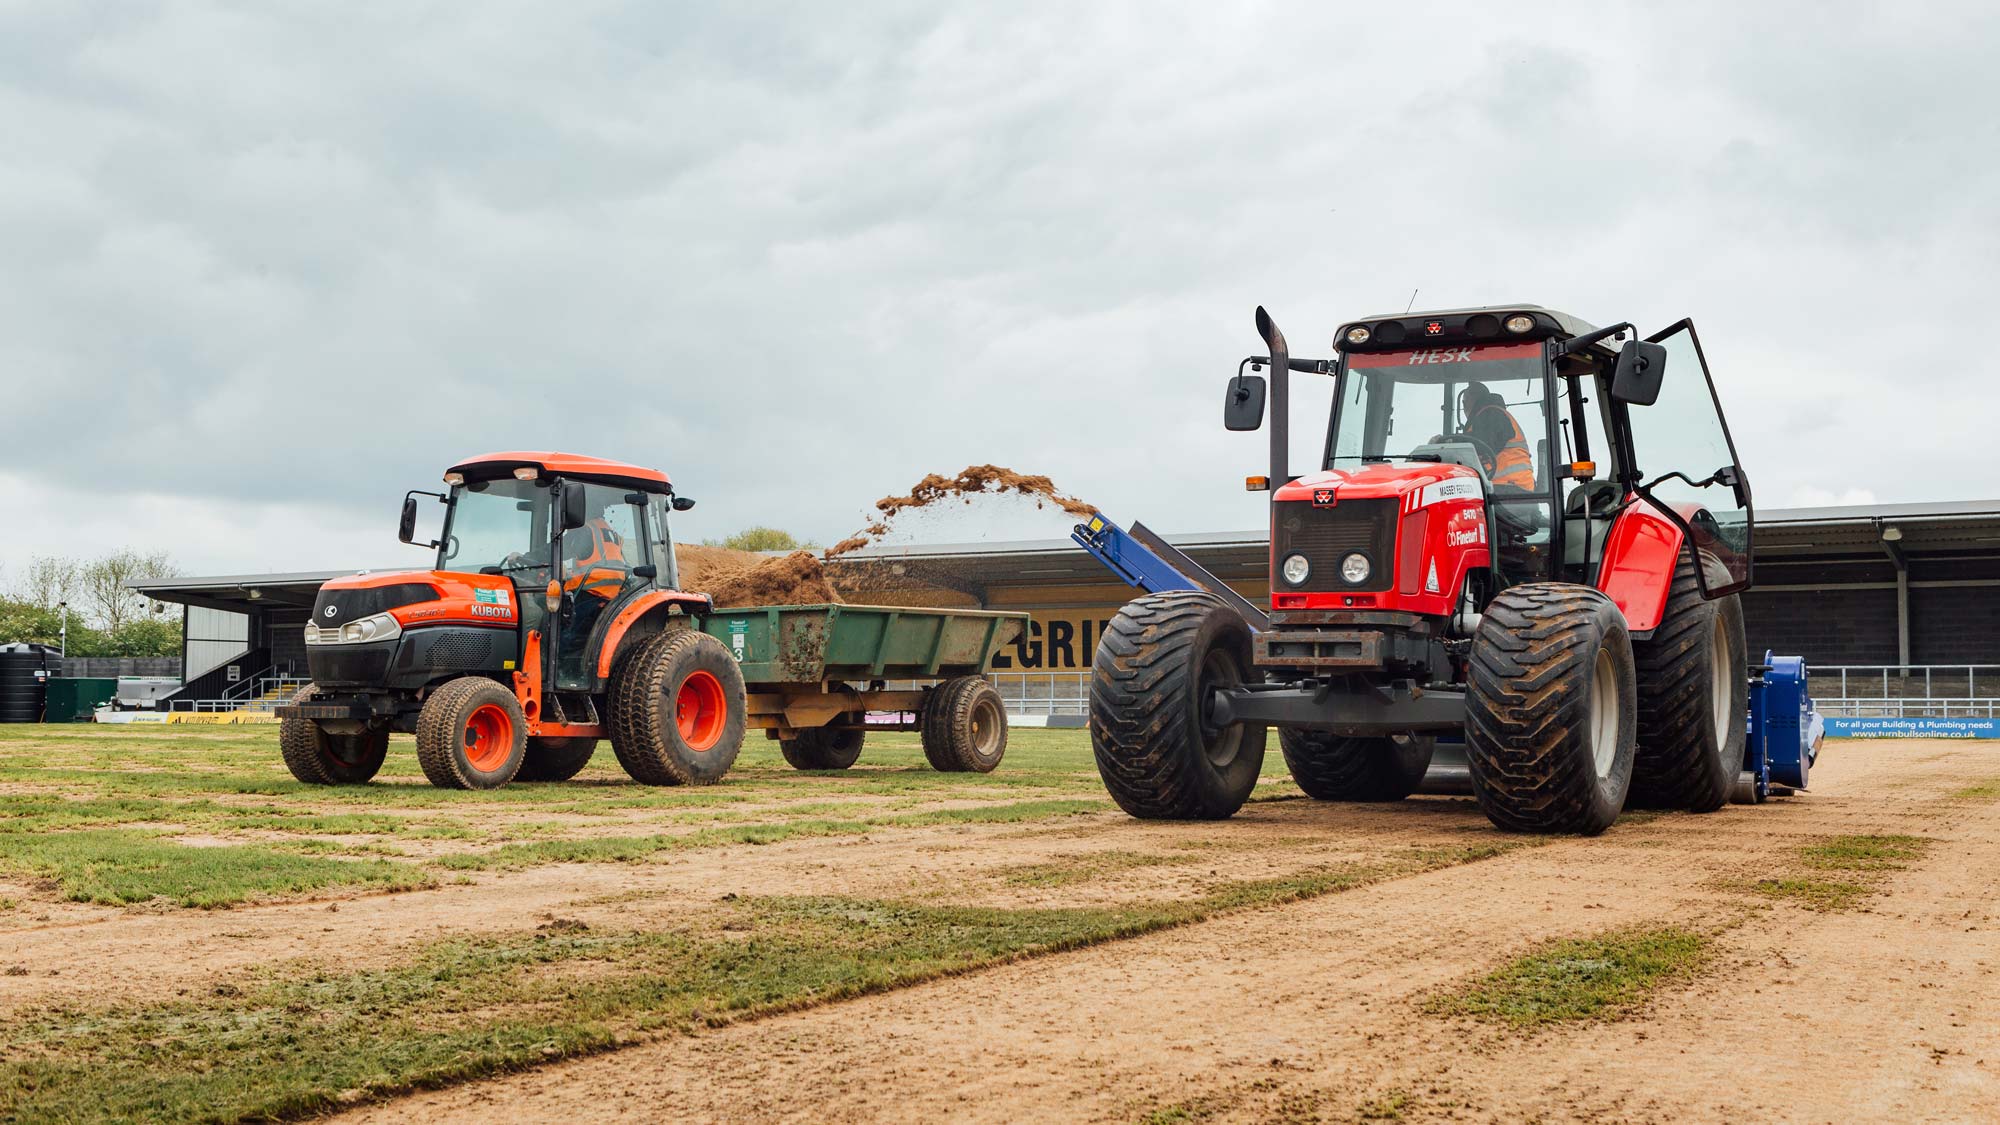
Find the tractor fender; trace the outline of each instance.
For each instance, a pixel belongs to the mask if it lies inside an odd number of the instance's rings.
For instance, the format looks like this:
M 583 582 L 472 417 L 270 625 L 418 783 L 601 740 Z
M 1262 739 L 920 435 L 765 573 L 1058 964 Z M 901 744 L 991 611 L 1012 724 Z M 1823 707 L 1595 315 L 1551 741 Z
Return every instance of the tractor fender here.
M 1658 627 L 1662 619 L 1679 556 L 1683 551 L 1685 535 L 1678 525 L 1643 501 L 1629 504 L 1617 517 L 1606 538 L 1596 586 L 1623 612 L 1630 633 L 1647 633 Z
M 597 650 L 596 673 L 600 681 L 610 676 L 615 657 L 624 638 L 637 627 L 642 635 L 658 631 L 663 627 L 672 607 L 677 606 L 686 614 L 708 614 L 712 608 L 712 601 L 708 595 L 675 591 L 656 590 L 637 597 L 620 609 L 604 628 Z

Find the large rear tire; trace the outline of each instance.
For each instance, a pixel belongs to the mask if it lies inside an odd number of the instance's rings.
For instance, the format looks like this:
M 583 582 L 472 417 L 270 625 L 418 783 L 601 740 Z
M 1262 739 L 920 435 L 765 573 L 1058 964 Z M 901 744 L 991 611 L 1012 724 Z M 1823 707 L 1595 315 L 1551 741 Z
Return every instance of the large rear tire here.
M 1009 736 L 1005 704 L 997 689 L 981 676 L 966 676 L 948 680 L 935 687 L 926 698 L 919 722 L 922 747 L 931 766 L 941 772 L 991 772 L 1001 762 Z
M 593 756 L 599 740 L 591 737 L 530 737 L 523 762 L 515 780 L 530 782 L 557 782 L 569 780 L 584 768 Z
M 1661 622 L 1649 639 L 1633 643 L 1637 685 L 1638 743 L 1630 799 L 1633 806 L 1711 812 L 1727 803 L 1744 768 L 1748 702 L 1746 641 L 1740 601 L 1734 595 L 1712 601 L 1703 600 L 1692 560 L 1685 557 L 1677 568 Z
M 385 760 L 390 732 L 385 727 L 352 734 L 335 734 L 325 731 L 318 721 L 307 719 L 285 718 L 280 721 L 279 739 L 281 755 L 290 772 L 300 782 L 319 785 L 362 784 L 372 780 Z M 316 685 L 306 684 L 293 695 L 292 703 L 306 703 L 316 696 Z
M 794 738 L 780 740 L 780 750 L 787 763 L 798 770 L 844 770 L 855 764 L 862 750 L 866 732 L 858 728 L 821 727 L 798 730 Z
M 740 667 L 720 641 L 706 634 L 689 630 L 664 633 L 621 663 L 620 674 L 625 678 L 614 695 L 610 732 L 613 751 L 628 774 L 641 783 L 652 785 L 710 784 L 723 777 L 740 752 L 746 725 L 745 689 Z
M 1385 802 L 1402 800 L 1416 791 L 1428 770 L 1435 744 L 1433 738 L 1415 735 L 1401 742 L 1388 738 L 1350 738 L 1319 731 L 1286 728 L 1279 730 L 1279 742 L 1283 756 L 1295 782 L 1311 798 L 1328 801 Z
M 1131 816 L 1148 819 L 1223 819 L 1236 813 L 1254 788 L 1264 757 L 1266 729 L 1261 725 L 1216 726 L 1211 719 L 1210 693 L 1254 678 L 1251 632 L 1243 619 L 1213 595 L 1195 590 L 1145 595 L 1124 606 L 1110 623 L 1095 654 L 1091 679 L 1090 728 L 1095 762 L 1113 800 Z
M 1511 587 L 1489 603 L 1473 641 L 1467 698 L 1466 746 L 1473 791 L 1480 807 L 1496 826 L 1509 831 L 1595 835 L 1613 824 L 1624 805 L 1632 775 L 1637 724 L 1632 648 L 1622 614 L 1601 591 L 1574 584 L 1540 583 Z
M 518 774 L 526 752 L 526 720 L 515 694 L 491 679 L 467 675 L 450 681 L 430 693 L 419 714 L 416 736 L 419 763 L 430 782 L 439 788 L 494 789 L 505 785 Z

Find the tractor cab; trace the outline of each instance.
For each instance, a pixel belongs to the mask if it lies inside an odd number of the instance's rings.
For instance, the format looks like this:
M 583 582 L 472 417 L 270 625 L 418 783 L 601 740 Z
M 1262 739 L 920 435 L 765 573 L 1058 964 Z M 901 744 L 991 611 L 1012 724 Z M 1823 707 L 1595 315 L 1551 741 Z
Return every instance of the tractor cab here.
M 519 635 L 538 634 L 550 691 L 594 691 L 593 636 L 626 605 L 654 590 L 679 588 L 668 525 L 669 512 L 691 509 L 694 501 L 674 495 L 669 479 L 658 470 L 569 454 L 511 452 L 481 455 L 455 464 L 444 476 L 448 494 L 411 492 L 405 499 L 399 539 L 413 543 L 419 496 L 431 496 L 445 507 L 434 572 L 502 579 L 505 583 L 487 585 L 491 596 L 516 606 Z

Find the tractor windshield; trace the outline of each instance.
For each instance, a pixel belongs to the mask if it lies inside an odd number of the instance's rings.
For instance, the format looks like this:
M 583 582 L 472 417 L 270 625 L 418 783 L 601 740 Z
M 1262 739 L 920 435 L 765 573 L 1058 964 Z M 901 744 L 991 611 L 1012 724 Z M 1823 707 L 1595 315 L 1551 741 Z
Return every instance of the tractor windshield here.
M 1498 493 L 1546 490 L 1549 460 L 1543 349 L 1538 343 L 1348 355 L 1327 451 L 1326 468 L 1352 467 L 1362 462 L 1408 458 L 1413 454 L 1480 466 Z
M 549 520 L 551 491 L 545 482 L 502 479 L 470 481 L 453 489 L 451 510 L 437 569 L 467 573 L 508 573 L 549 566 Z

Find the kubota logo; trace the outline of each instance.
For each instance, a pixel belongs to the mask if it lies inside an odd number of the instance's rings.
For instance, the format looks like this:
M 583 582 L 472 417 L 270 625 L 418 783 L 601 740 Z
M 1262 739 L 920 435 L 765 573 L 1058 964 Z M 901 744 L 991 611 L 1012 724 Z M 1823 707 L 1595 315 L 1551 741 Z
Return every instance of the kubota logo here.
M 337 617 L 338 609 L 337 605 L 329 605 L 323 610 L 323 615 L 328 618 Z

